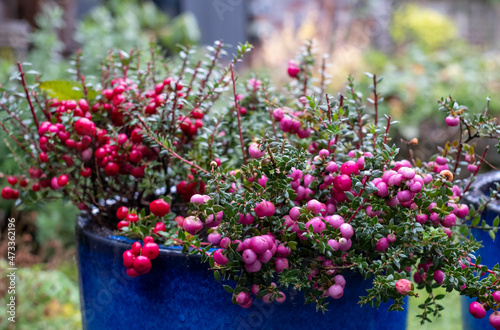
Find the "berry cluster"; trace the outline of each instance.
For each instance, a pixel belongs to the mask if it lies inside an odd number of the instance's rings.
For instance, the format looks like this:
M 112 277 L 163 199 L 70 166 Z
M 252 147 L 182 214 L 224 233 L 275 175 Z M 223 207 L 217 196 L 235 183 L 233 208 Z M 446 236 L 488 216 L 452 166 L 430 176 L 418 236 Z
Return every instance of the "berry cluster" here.
M 139 242 L 134 242 L 130 250 L 126 250 L 122 255 L 123 263 L 127 270 L 126 271 L 127 275 L 131 277 L 136 277 L 149 273 L 152 267 L 151 261 L 158 257 L 159 253 L 159 247 L 151 236 L 144 237 L 144 246 Z

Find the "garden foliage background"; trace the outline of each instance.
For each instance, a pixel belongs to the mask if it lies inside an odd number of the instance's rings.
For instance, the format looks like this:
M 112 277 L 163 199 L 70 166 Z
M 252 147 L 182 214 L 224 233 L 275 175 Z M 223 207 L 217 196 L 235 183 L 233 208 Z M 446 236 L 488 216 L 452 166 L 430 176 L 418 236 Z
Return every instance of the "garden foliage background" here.
M 248 76 L 250 71 L 269 78 L 277 83 L 287 83 L 286 66 L 305 40 L 315 39 L 317 52 L 327 54 L 326 65 L 330 81 L 329 91 L 341 90 L 349 73 L 363 84 L 370 84 L 363 78 L 363 72 L 373 72 L 385 79 L 380 91 L 386 100 L 381 109 L 401 122 L 393 128 L 402 139 L 420 138 L 420 156 L 435 152 L 434 145 L 448 140 L 442 122 L 438 122 L 436 99 L 450 94 L 474 111 L 484 111 L 487 97 L 491 97 L 490 111 L 497 114 L 500 108 L 500 28 L 495 25 L 500 15 L 500 4 L 497 1 L 386 1 L 386 0 L 242 1 L 238 11 L 233 2 L 219 9 L 213 1 L 214 16 L 203 20 L 203 24 L 223 24 L 229 22 L 228 16 L 244 14 L 241 18 L 248 39 L 257 46 L 245 67 L 240 68 L 243 76 Z M 100 62 L 112 47 L 128 52 L 137 47 L 147 49 L 151 43 L 159 44 L 166 54 L 175 55 L 178 44 L 196 44 L 201 40 L 214 40 L 221 36 L 208 34 L 206 26 L 198 26 L 196 14 L 179 10 L 170 16 L 159 8 L 170 11 L 166 1 L 123 0 L 96 1 L 99 4 L 69 17 L 67 3 L 82 4 L 84 1 L 66 1 L 66 7 L 59 6 L 58 1 L 36 1 L 37 13 L 25 13 L 30 32 L 15 35 L 20 40 L 17 44 L 7 43 L 0 32 L 0 82 L 4 87 L 17 82 L 8 80 L 15 73 L 15 61 L 26 62 L 25 67 L 38 72 L 43 80 L 64 79 L 73 74 L 76 52 L 81 49 L 83 70 L 88 76 L 100 73 Z M 5 273 L 6 240 L 4 234 L 8 216 L 17 219 L 17 265 L 21 268 L 18 273 L 18 329 L 76 329 L 81 328 L 77 273 L 74 257 L 74 221 L 78 212 L 74 206 L 59 202 L 20 210 L 12 203 L 0 199 L 0 296 L 3 300 L 6 292 Z M 445 302 L 447 313 L 435 323 L 424 327 L 428 329 L 457 329 L 459 323 L 459 299 L 455 295 Z M 8 9 L 15 5 L 22 9 L 25 1 L 0 1 L 0 28 L 21 17 L 7 17 Z M 14 158 L 0 158 L 0 173 L 15 173 L 17 165 Z M 417 327 L 416 309 L 410 308 L 409 330 Z M 0 154 L 6 155 L 8 146 L 3 131 L 0 133 Z M 0 329 L 12 327 L 4 315 L 0 315 Z M 71 22 L 74 32 L 69 40 L 63 32 Z M 500 160 L 492 156 L 490 163 L 499 164 Z M 477 28 L 477 21 L 482 23 L 483 30 Z

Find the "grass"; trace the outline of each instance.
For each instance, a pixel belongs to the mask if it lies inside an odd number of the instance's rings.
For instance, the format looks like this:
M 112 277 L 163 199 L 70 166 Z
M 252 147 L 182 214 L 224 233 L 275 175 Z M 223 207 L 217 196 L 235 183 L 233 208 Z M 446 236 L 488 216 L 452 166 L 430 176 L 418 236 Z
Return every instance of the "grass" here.
M 421 309 L 418 308 L 418 305 L 423 303 L 427 296 L 426 290 L 416 290 L 421 298 L 410 297 L 409 308 L 407 323 L 407 330 L 462 330 L 461 317 L 461 311 L 460 296 L 457 292 L 450 293 L 446 293 L 445 289 L 440 288 L 436 290 L 436 294 L 446 294 L 444 298 L 440 302 L 444 309 L 441 313 L 441 317 L 431 317 L 432 323 L 427 322 L 423 325 L 419 324 L 421 319 L 416 317 L 417 315 L 421 314 Z

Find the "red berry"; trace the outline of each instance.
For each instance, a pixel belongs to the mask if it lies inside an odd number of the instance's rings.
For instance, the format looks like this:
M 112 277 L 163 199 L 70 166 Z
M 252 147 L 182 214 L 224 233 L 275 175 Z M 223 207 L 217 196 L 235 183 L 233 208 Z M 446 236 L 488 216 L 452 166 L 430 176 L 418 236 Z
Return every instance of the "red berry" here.
M 32 190 L 35 192 L 39 191 L 40 189 L 40 185 L 38 183 L 34 183 L 32 186 Z
M 141 160 L 143 156 L 142 153 L 138 150 L 133 150 L 130 152 L 129 159 L 130 161 L 134 163 L 139 163 Z
M 202 110 L 198 108 L 196 108 L 191 111 L 191 116 L 192 114 L 193 118 L 198 119 L 202 119 L 204 116 L 204 114 Z
M 128 208 L 124 206 L 122 206 L 117 210 L 116 215 L 118 219 L 122 220 L 126 218 L 128 214 Z
M 155 259 L 159 254 L 159 246 L 155 243 L 147 243 L 143 246 L 142 251 L 142 255 L 145 256 L 151 260 Z
M 120 168 L 119 167 L 116 163 L 112 162 L 108 162 L 110 163 L 107 163 L 104 169 L 106 175 L 111 176 L 116 176 L 119 172 Z
M 133 262 L 135 258 L 135 257 L 131 250 L 127 250 L 123 253 L 122 257 L 123 259 L 123 263 L 126 268 L 130 268 L 133 267 Z
M 58 177 L 57 182 L 59 186 L 63 187 L 67 184 L 69 180 L 68 176 L 63 174 Z
M 39 155 L 39 158 L 42 163 L 47 163 L 49 161 L 49 157 L 48 156 L 45 152 L 41 152 Z
M 133 213 L 129 213 L 128 215 L 127 213 L 126 220 L 133 223 L 138 221 L 138 215 Z
M 80 170 L 80 175 L 85 178 L 89 177 L 92 173 L 92 172 L 91 168 L 86 167 Z
M 130 174 L 136 178 L 142 178 L 144 175 L 144 167 L 142 166 L 140 167 L 135 167 L 130 170 Z
M 140 276 L 140 273 L 133 268 L 129 268 L 126 270 L 126 274 L 131 277 L 134 278 Z
M 78 104 L 80 108 L 83 112 L 87 112 L 89 110 L 89 106 L 86 100 L 84 99 L 80 99 L 78 102 Z
M 135 130 L 132 130 L 130 137 L 133 142 L 138 143 L 142 142 L 143 138 L 142 136 L 141 129 L 137 128 L 133 129 Z
M 150 203 L 149 207 L 151 212 L 155 215 L 159 217 L 163 217 L 164 216 L 169 212 L 170 208 L 169 204 L 163 200 L 161 199 L 157 199 Z
M 92 135 L 95 131 L 95 124 L 90 120 L 86 118 L 80 118 L 74 125 L 76 133 L 79 135 Z
M 153 232 L 156 234 L 161 231 L 165 232 L 166 231 L 166 227 L 164 223 L 160 222 L 157 222 L 155 226 Z
M 42 175 L 43 174 L 41 169 L 39 169 L 31 167 L 29 170 L 29 175 L 33 178 L 40 178 Z
M 136 257 L 133 264 L 134 269 L 138 271 L 139 273 L 143 274 L 149 272 L 149 271 L 151 268 L 151 263 L 150 259 L 145 256 L 141 256 L 143 255 Z
M 140 254 L 141 248 L 142 247 L 140 242 L 135 242 L 132 244 L 131 251 L 136 256 Z
M 13 199 L 14 195 L 14 191 L 11 187 L 7 186 L 2 189 L 1 194 L 2 198 L 7 199 Z
M 17 179 L 17 178 L 13 176 L 9 176 L 7 180 L 10 185 L 14 186 L 16 185 L 18 180 Z
M 117 225 L 117 229 L 120 230 L 124 227 L 128 227 L 129 226 L 129 222 L 127 221 L 121 220 L 123 221 L 119 221 Z
M 148 243 L 154 243 L 154 240 L 152 236 L 146 236 L 143 240 L 145 244 Z

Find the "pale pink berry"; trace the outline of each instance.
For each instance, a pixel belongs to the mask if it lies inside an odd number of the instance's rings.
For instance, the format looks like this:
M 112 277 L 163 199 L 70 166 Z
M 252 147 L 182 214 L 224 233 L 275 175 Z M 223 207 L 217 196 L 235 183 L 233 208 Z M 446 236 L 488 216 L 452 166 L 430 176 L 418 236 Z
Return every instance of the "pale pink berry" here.
M 334 280 L 336 284 L 342 286 L 340 287 L 345 288 L 346 282 L 345 278 L 341 275 L 339 274 L 334 277 Z
M 249 153 L 251 157 L 256 159 L 261 157 L 264 156 L 265 152 L 260 150 L 260 145 L 256 143 L 252 143 L 249 147 Z
M 188 232 L 189 234 L 193 235 L 200 231 L 203 227 L 203 222 L 197 217 L 193 216 L 189 216 L 189 217 L 184 218 L 183 225 L 182 225 L 184 230 Z
M 335 284 L 328 289 L 328 294 L 331 298 L 335 299 L 339 299 L 343 296 L 343 292 L 344 290 L 341 285 Z
M 339 245 L 339 249 L 342 251 L 346 251 L 351 248 L 352 244 L 352 243 L 351 239 L 347 239 L 343 237 L 338 240 Z
M 339 244 L 336 240 L 332 239 L 328 240 L 327 244 L 331 247 L 332 247 L 333 250 L 336 251 L 340 249 L 340 245 Z
M 307 204 L 307 209 L 311 211 L 314 214 L 320 213 L 322 208 L 322 203 L 314 199 L 311 199 Z
M 190 202 L 198 206 L 199 206 L 205 203 L 205 197 L 199 194 L 196 194 L 191 197 Z
M 245 269 L 250 273 L 252 273 L 257 272 L 261 270 L 262 265 L 260 261 L 256 260 L 254 263 L 250 264 L 245 264 Z
M 353 236 L 354 232 L 353 227 L 348 223 L 344 223 L 339 226 L 341 234 L 343 237 L 344 238 L 349 239 Z
M 412 289 L 412 285 L 410 281 L 406 279 L 399 279 L 396 283 L 396 290 L 402 295 L 407 295 Z
M 341 216 L 337 215 L 333 215 L 331 216 L 327 216 L 325 217 L 325 221 L 328 223 L 335 229 L 339 228 L 344 222 L 344 220 Z
M 323 232 L 326 228 L 326 226 L 324 222 L 318 217 L 314 217 L 305 224 L 306 227 L 309 231 L 309 227 L 312 226 L 314 234 L 315 233 L 319 233 Z
M 337 164 L 335 162 L 331 161 L 329 162 L 328 163 L 325 169 L 325 170 L 331 173 L 336 172 L 338 168 Z
M 289 267 L 288 259 L 281 257 L 277 257 L 275 261 L 276 271 L 278 274 L 282 272 L 284 269 L 288 269 Z
M 225 237 L 221 239 L 219 245 L 224 249 L 228 248 L 231 243 L 231 241 L 229 237 Z

